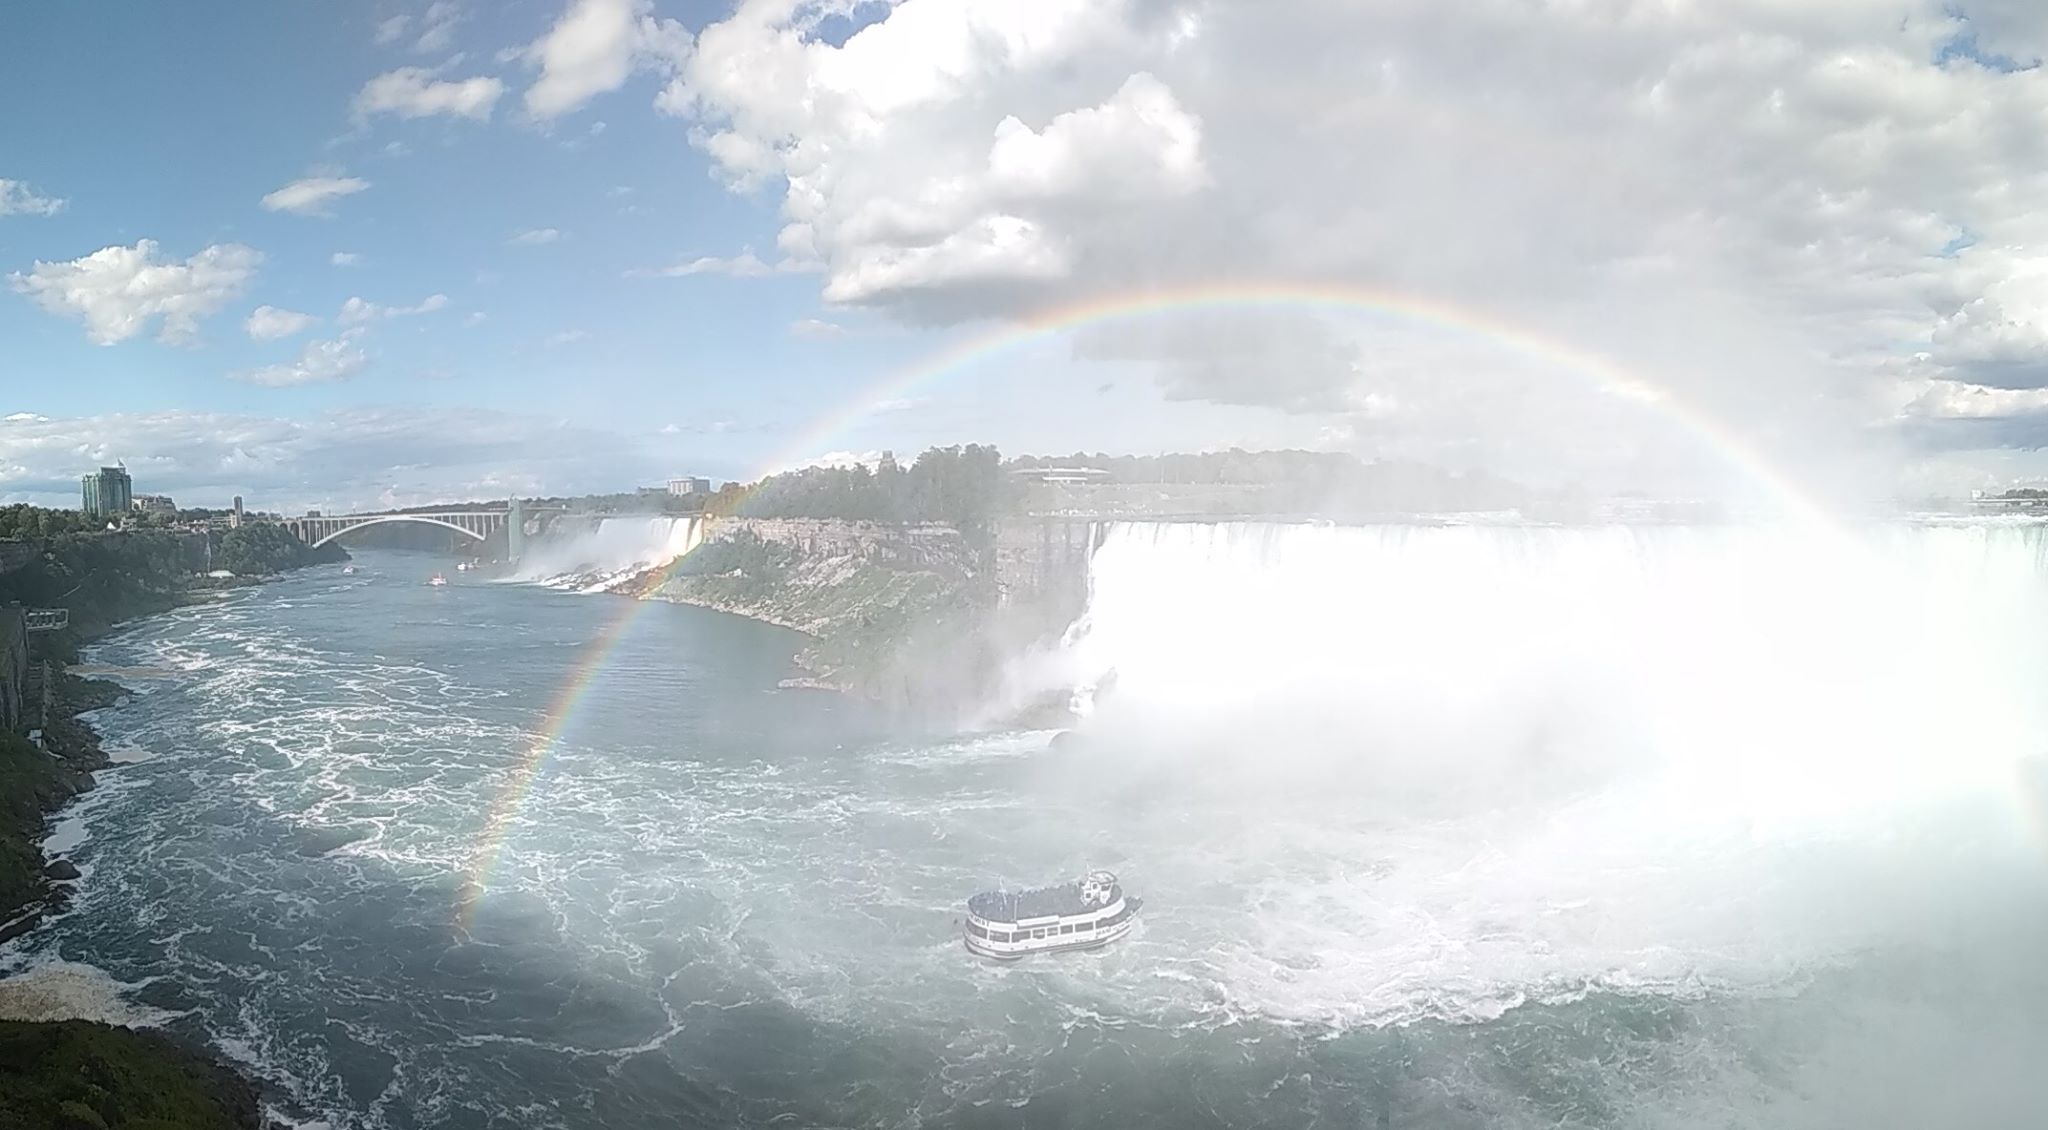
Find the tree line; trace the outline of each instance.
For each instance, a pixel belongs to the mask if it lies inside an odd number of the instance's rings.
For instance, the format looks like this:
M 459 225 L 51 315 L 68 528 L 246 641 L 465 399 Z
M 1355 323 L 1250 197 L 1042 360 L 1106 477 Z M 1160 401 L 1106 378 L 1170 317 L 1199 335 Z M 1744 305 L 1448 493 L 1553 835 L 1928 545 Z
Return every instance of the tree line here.
M 725 512 L 760 518 L 802 517 L 893 522 L 945 522 L 965 528 L 983 525 L 1005 511 L 1007 485 L 1000 454 L 994 446 L 973 444 L 928 449 L 906 468 L 890 453 L 884 453 L 872 468 L 863 463 L 842 467 L 813 467 L 770 476 L 734 496 L 737 505 Z

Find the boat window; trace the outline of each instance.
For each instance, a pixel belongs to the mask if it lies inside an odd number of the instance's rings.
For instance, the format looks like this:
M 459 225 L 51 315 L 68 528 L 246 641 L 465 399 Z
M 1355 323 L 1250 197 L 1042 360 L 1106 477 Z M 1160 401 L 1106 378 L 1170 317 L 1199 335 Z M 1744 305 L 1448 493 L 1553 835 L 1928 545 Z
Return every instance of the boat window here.
M 984 938 L 988 936 L 988 931 L 983 927 L 977 923 L 970 921 L 967 928 L 969 932 L 972 936 Z
M 1007 943 L 1011 941 L 1011 935 L 1007 933 L 997 933 L 991 932 L 989 936 L 991 940 L 996 942 Z
M 1075 927 L 1071 924 L 1063 924 L 1060 928 L 1060 933 L 1064 935 L 1074 933 Z

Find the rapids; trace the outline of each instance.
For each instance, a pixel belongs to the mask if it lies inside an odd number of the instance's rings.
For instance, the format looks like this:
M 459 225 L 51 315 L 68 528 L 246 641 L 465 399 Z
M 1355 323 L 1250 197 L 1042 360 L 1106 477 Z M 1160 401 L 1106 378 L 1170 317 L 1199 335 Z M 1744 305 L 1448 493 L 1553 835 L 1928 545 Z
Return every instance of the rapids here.
M 718 1126 L 2024 1126 L 2047 1105 L 2048 905 L 2036 770 L 2047 726 L 2043 543 L 2039 530 L 1905 527 L 1847 531 L 1121 525 L 1102 532 L 1086 614 L 1056 662 L 1099 691 L 1075 742 L 1027 731 L 940 738 L 900 732 L 829 694 L 780 688 L 797 636 L 711 611 L 650 602 L 608 643 L 617 598 L 459 577 L 430 589 L 431 559 L 366 552 L 356 577 L 324 569 L 132 625 L 95 648 L 98 662 L 171 671 L 94 719 L 122 758 L 66 825 L 85 878 L 71 910 L 0 954 L 10 969 L 93 967 L 141 1013 L 226 1050 L 271 1084 L 288 1117 L 338 1128 Z M 1148 902 L 1136 934 L 1101 952 L 992 968 L 962 952 L 953 919 L 975 889 L 1061 877 L 1107 865 Z M 543 734 L 560 731 L 488 874 L 468 873 L 499 787 Z M 472 881 L 485 887 L 472 920 L 459 916 Z

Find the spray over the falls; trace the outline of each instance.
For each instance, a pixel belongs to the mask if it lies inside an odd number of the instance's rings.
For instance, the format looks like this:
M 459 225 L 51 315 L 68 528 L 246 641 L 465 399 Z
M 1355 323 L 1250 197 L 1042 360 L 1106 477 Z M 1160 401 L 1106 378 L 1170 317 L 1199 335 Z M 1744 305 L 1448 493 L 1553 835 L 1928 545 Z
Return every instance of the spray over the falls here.
M 1613 978 L 1640 985 L 1767 981 L 1942 920 L 2038 861 L 2026 772 L 2048 744 L 2048 703 L 2029 689 L 2048 676 L 2048 572 L 2041 529 L 1532 528 L 1122 524 L 1109 528 L 1092 560 L 1088 611 L 1070 634 L 1067 658 L 1082 681 L 1099 681 L 1073 772 L 1135 804 L 1228 815 L 1239 831 L 1207 834 L 1151 868 L 1198 868 L 1255 905 L 1206 907 L 1247 931 L 1225 983 L 1260 1013 L 1331 1019 L 1382 1019 L 1429 1000 L 1458 1010 Z
M 605 592 L 689 553 L 704 539 L 704 520 L 700 517 L 630 516 L 564 519 L 556 528 L 529 542 L 511 579 L 589 592 Z

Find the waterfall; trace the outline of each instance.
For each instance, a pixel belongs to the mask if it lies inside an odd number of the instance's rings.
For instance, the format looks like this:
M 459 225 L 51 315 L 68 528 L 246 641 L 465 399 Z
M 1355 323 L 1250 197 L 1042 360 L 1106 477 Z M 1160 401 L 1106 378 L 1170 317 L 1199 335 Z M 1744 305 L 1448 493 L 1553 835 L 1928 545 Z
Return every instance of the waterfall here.
M 1066 660 L 1085 682 L 1106 677 L 1094 723 L 1138 734 L 1128 745 L 1167 748 L 1186 771 L 1218 777 L 1370 780 L 1374 796 L 1399 805 L 1458 808 L 1655 780 L 1681 805 L 1660 819 L 1810 830 L 1894 814 L 1961 791 L 2007 788 L 2026 761 L 2048 750 L 2048 543 L 2042 527 L 1890 527 L 1820 532 L 1781 528 L 1318 527 L 1297 524 L 1135 524 L 1112 525 L 1091 560 L 1088 610 L 1070 632 Z
M 2048 543 L 2041 528 L 1895 527 L 1819 532 L 1780 528 L 1518 528 L 1135 523 L 1110 526 L 1090 562 L 1088 603 L 1061 655 L 1070 676 L 1096 686 L 1096 707 L 1033 779 L 1053 804 L 1076 789 L 1120 799 L 1123 816 L 1093 846 L 1104 859 L 1128 855 L 1161 900 L 1187 904 L 1180 920 L 1217 923 L 1203 958 L 1222 967 L 1234 1001 L 1269 1014 L 1385 1019 L 1421 1007 L 1480 1018 L 1532 994 L 1568 996 L 1595 980 L 1686 994 L 1720 982 L 1777 984 L 1876 944 L 1940 937 L 1947 924 L 2001 913 L 2041 875 L 2041 753 L 2048 748 Z
M 605 591 L 677 559 L 698 546 L 704 535 L 702 517 L 629 516 L 599 518 L 594 521 L 566 520 L 545 535 L 531 539 L 511 578 L 581 591 Z

